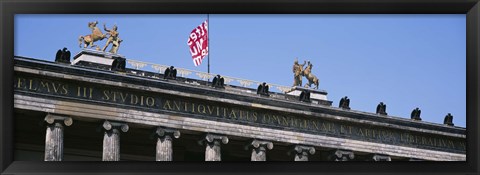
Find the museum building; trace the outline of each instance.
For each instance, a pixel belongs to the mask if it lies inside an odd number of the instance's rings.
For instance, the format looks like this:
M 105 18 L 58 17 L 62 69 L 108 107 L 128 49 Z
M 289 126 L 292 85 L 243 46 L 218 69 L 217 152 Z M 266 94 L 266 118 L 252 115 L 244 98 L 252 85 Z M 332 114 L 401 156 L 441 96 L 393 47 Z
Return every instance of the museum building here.
M 358 111 L 349 107 L 349 99 L 344 97 L 338 106 L 327 99 L 327 91 L 298 86 L 290 87 L 224 76 L 131 60 L 117 54 L 84 49 L 71 58 L 54 62 L 18 56 L 14 56 L 14 84 L 15 160 L 64 161 L 251 161 L 466 161 L 466 129 L 453 125 L 451 115 L 447 116 L 444 123 L 433 123 L 421 121 L 420 112 L 413 111 L 411 119 L 389 116 L 383 103 L 379 104 L 376 113 Z M 144 66 L 149 66 L 157 71 L 144 70 Z M 130 64 L 132 68 L 125 68 L 125 64 Z

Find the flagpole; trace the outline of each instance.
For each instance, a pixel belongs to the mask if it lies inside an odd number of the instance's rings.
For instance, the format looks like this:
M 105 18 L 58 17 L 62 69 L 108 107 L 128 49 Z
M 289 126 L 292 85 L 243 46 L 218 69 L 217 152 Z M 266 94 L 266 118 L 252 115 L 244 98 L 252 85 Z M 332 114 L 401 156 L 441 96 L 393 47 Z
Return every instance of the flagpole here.
M 210 43 L 209 38 L 210 40 L 209 29 L 210 31 L 209 22 L 210 24 L 209 18 L 209 14 L 207 14 L 207 34 L 208 38 L 207 40 L 209 49 L 208 52 L 208 61 L 207 70 L 209 75 L 210 73 L 210 46 L 209 48 Z M 208 80 L 209 82 L 209 77 Z

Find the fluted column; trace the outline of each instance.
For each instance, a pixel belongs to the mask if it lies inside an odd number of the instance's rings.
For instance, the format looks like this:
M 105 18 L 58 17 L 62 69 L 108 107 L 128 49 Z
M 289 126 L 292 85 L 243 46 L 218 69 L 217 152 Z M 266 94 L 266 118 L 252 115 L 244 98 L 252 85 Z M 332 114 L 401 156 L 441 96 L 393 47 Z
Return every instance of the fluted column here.
M 268 141 L 256 140 L 255 138 L 250 144 L 245 147 L 248 150 L 250 147 L 252 150 L 251 157 L 251 161 L 266 161 L 266 150 L 269 149 L 269 150 L 273 149 L 273 143 Z
M 336 150 L 330 153 L 329 159 L 335 161 L 348 161 L 354 159 L 354 153 L 352 151 L 344 150 Z
M 315 148 L 310 146 L 296 145 L 292 151 L 290 152 L 293 152 L 295 156 L 294 161 L 308 161 L 308 157 L 310 153 L 312 155 L 315 154 Z
M 166 128 L 158 127 L 156 130 L 155 135 L 157 136 L 156 157 L 156 161 L 171 161 L 173 160 L 173 156 L 172 137 L 177 138 L 181 137 L 180 136 L 180 132 L 177 130 Z
M 391 161 L 391 157 L 387 155 L 373 154 L 371 158 L 372 161 Z
M 221 161 L 221 141 L 223 144 L 227 144 L 228 142 L 229 141 L 227 136 L 211 134 L 206 134 L 205 139 L 199 141 L 200 144 L 202 145 L 206 145 L 205 156 L 205 161 Z
M 105 161 L 119 161 L 120 159 L 120 130 L 124 132 L 126 132 L 130 129 L 128 125 L 124 123 L 110 122 L 106 120 L 103 124 L 104 133 L 103 146 L 103 153 L 102 160 Z
M 72 118 L 68 117 L 60 116 L 52 114 L 48 114 L 44 119 L 47 124 L 45 144 L 45 154 L 44 161 L 62 161 L 63 159 L 63 138 L 64 126 L 69 126 L 73 124 L 73 122 Z

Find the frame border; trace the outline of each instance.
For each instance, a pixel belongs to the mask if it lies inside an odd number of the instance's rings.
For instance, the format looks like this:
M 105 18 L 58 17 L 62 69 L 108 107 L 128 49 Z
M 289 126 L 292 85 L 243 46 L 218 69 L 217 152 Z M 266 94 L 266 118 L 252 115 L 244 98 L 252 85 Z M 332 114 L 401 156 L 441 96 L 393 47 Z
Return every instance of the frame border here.
M 296 1 L 292 0 L 265 0 L 253 1 L 219 0 L 200 2 L 193 0 L 160 0 L 151 1 L 143 0 L 139 1 L 127 0 L 114 1 L 110 0 L 74 0 L 70 1 L 64 0 L 35 1 L 29 0 L 2 0 L 0 6 L 2 31 L 0 35 L 1 71 L 0 81 L 2 85 L 0 89 L 0 160 L 0 174 L 9 174 L 58 173 L 62 174 L 107 173 L 149 174 L 154 173 L 179 174 L 188 174 L 201 172 L 201 174 L 221 173 L 238 174 L 300 174 L 383 174 L 387 173 L 392 174 L 475 174 L 479 173 L 478 162 L 478 151 L 480 147 L 477 143 L 479 137 L 478 128 L 480 124 L 478 118 L 479 93 L 478 80 L 480 37 L 480 5 L 479 0 L 442 0 L 434 3 L 427 0 L 316 0 L 309 1 L 305 0 Z M 246 14 L 307 14 L 311 13 L 350 14 L 466 14 L 467 30 L 466 74 L 467 82 L 467 162 L 399 162 L 391 163 L 377 162 L 374 167 L 371 162 L 304 162 L 300 163 L 284 162 L 225 162 L 221 163 L 207 162 L 170 162 L 166 163 L 148 162 L 31 162 L 13 161 L 13 88 L 14 14 L 81 14 L 159 14 L 168 13 L 179 14 L 184 13 L 188 14 L 203 13 L 231 14 L 235 13 Z

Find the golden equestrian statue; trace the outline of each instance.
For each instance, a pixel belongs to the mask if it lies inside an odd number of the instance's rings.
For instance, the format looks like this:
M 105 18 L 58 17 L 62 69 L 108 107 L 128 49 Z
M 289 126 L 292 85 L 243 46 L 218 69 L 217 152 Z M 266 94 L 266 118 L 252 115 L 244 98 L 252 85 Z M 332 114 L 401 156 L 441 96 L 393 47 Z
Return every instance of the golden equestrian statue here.
M 303 72 L 303 76 L 305 76 L 307 78 L 308 82 L 309 83 L 305 84 L 305 87 L 311 87 L 312 82 L 314 85 L 315 83 L 315 89 L 318 89 L 319 84 L 319 80 L 316 76 L 311 73 L 311 70 L 313 66 L 310 62 L 311 61 L 308 61 L 308 65 L 307 66 L 304 70 Z
M 92 30 L 92 34 L 87 35 L 79 37 L 79 47 L 82 47 L 82 43 L 84 44 L 83 48 L 84 48 L 91 47 L 89 48 L 95 47 L 94 42 L 101 40 L 102 40 L 107 37 L 106 36 L 106 35 L 102 33 L 100 29 L 96 26 L 98 23 L 98 21 L 94 21 L 96 22 L 90 22 L 88 23 L 88 27 Z M 97 49 L 98 50 L 99 50 L 98 46 Z

